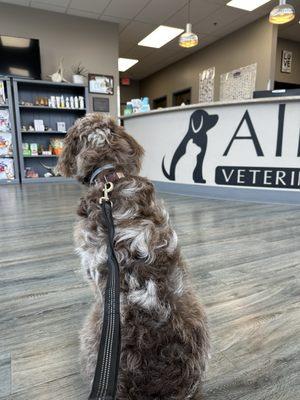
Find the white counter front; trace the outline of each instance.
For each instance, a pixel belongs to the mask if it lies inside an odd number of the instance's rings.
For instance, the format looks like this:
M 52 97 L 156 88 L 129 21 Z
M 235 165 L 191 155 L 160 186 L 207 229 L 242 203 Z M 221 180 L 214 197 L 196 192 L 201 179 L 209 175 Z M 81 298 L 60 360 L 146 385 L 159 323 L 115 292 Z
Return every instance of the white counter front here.
M 282 97 L 280 98 L 257 99 L 240 102 L 199 104 L 153 111 L 143 114 L 136 114 L 123 118 L 125 128 L 146 150 L 141 174 L 150 178 L 163 190 L 185 194 L 196 194 L 210 197 L 265 201 L 295 202 L 300 204 L 300 97 Z

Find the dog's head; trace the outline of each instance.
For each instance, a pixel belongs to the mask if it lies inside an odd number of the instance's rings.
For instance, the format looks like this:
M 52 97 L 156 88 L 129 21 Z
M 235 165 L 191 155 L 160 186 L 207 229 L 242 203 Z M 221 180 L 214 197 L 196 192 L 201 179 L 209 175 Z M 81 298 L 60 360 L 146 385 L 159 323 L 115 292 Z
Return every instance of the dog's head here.
M 141 166 L 141 160 L 144 152 L 142 147 L 120 126 L 110 117 L 104 114 L 98 113 L 91 113 L 82 118 L 77 120 L 73 126 L 68 131 L 62 153 L 59 158 L 56 170 L 62 175 L 68 177 L 76 177 L 80 182 L 84 183 L 85 178 L 91 174 L 93 170 L 106 164 L 113 164 L 115 168 L 124 172 L 124 173 L 133 175 L 138 174 Z
M 190 118 L 190 123 L 189 130 L 191 130 L 193 134 L 206 134 L 206 132 L 215 126 L 218 121 L 218 115 L 213 115 L 208 114 L 205 110 L 200 109 L 193 112 Z

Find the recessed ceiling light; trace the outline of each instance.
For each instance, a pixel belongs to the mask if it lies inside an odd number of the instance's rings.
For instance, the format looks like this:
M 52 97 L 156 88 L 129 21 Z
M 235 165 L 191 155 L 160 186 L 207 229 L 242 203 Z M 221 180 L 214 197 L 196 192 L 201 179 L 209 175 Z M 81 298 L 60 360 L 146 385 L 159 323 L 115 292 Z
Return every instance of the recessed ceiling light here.
M 141 41 L 137 45 L 148 47 L 156 48 L 160 48 L 172 40 L 183 32 L 185 31 L 182 29 L 166 26 L 161 25 L 157 28 L 147 36 Z
M 124 72 L 126 71 L 134 65 L 140 61 L 136 59 L 123 58 L 119 58 L 118 61 L 118 69 L 120 72 Z
M 232 0 L 228 2 L 227 5 L 228 6 L 241 9 L 248 11 L 252 11 L 261 6 L 271 1 L 272 0 Z

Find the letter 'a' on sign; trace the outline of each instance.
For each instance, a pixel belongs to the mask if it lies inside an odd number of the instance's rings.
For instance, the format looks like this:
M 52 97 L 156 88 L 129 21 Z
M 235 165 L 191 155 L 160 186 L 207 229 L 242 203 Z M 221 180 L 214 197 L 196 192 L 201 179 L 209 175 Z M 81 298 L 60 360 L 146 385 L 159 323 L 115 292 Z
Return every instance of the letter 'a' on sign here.
M 257 136 L 251 119 L 248 110 L 247 110 L 243 116 L 230 142 L 223 155 L 223 156 L 227 156 L 230 149 L 232 145 L 235 140 L 252 140 L 257 154 L 257 156 L 264 156 L 263 152 L 261 147 Z M 247 125 L 250 133 L 250 136 L 241 136 L 239 137 L 237 136 L 244 122 L 246 122 Z

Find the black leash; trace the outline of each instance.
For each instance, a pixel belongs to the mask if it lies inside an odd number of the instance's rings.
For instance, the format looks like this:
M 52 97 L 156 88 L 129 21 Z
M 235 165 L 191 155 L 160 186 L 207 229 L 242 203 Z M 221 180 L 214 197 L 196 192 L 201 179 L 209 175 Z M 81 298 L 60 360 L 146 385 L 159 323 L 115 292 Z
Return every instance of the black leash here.
M 108 267 L 108 277 L 105 291 L 104 312 L 101 337 L 95 373 L 91 392 L 88 400 L 115 400 L 117 385 L 120 355 L 121 332 L 120 325 L 120 290 L 119 267 L 114 250 L 114 227 L 111 208 L 113 204 L 109 201 L 108 194 L 113 188 L 112 182 L 107 182 L 104 187 L 104 194 L 100 201 L 108 234 L 107 253 L 108 259 L 107 263 Z

